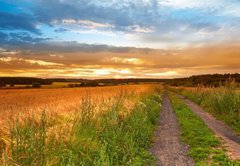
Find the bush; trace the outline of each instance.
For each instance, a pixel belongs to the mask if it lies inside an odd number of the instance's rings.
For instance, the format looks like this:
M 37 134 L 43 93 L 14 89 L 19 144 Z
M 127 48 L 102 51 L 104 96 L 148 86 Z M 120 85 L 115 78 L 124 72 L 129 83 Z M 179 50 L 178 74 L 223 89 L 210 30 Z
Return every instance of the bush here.
M 32 86 L 32 88 L 41 88 L 41 84 L 39 83 L 33 83 Z
M 6 85 L 4 82 L 0 81 L 0 87 L 5 87 Z

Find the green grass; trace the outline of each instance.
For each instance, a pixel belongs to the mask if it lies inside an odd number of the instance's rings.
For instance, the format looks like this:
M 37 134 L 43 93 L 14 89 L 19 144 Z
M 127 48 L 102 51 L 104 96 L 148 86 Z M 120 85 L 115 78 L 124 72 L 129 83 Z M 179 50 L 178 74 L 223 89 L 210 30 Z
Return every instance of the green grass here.
M 155 92 L 155 94 L 147 95 L 143 96 L 126 117 L 118 113 L 124 109 L 123 104 L 124 97 L 119 96 L 116 101 L 107 112 L 97 117 L 93 116 L 94 107 L 90 99 L 83 99 L 80 113 L 76 114 L 74 120 L 66 123 L 64 127 L 58 128 L 54 128 L 57 126 L 55 117 L 49 117 L 44 113 L 39 117 L 34 116 L 22 119 L 11 120 L 9 126 L 9 139 L 5 143 L 7 148 L 3 149 L 4 153 L 1 162 L 2 165 L 22 165 L 26 166 L 39 165 L 99 165 L 109 166 L 112 165 L 116 166 L 125 165 L 155 165 L 155 158 L 149 153 L 149 148 L 154 130 L 156 129 L 161 99 L 159 92 Z
M 207 165 L 212 165 L 233 166 L 239 166 L 240 162 L 230 160 L 227 156 L 224 151 L 221 147 L 219 140 L 216 138 L 212 132 L 200 118 L 194 113 L 190 110 L 187 105 L 183 103 L 184 102 L 177 97 L 172 92 L 170 96 L 174 111 L 175 111 L 180 125 L 181 133 L 181 137 L 182 141 L 186 143 L 190 146 L 189 149 L 189 154 L 195 161 L 197 166 L 198 165 L 204 166 Z
M 207 111 L 217 118 L 218 119 L 224 121 L 225 123 L 236 131 L 236 133 L 240 134 L 240 93 L 235 90 L 235 89 L 227 87 L 223 88 L 214 89 L 206 90 L 203 89 L 191 90 L 184 89 L 176 91 L 178 92 L 201 106 Z

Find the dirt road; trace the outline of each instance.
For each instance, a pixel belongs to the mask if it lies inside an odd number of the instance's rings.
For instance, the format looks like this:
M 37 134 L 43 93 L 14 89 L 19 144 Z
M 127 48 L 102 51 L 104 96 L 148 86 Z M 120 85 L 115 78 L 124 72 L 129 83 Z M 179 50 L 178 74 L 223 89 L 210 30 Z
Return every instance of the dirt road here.
M 179 128 L 177 120 L 175 113 L 174 113 L 169 99 L 167 95 L 167 93 L 165 93 L 163 97 L 163 104 L 162 109 L 160 113 L 160 116 L 157 130 L 155 134 L 153 147 L 151 149 L 152 154 L 157 157 L 157 165 L 160 166 L 190 166 L 194 165 L 194 160 L 187 156 L 187 146 L 184 144 L 180 142 L 179 135 Z
M 237 136 L 231 128 L 230 128 L 221 121 L 218 120 L 212 116 L 208 113 L 204 111 L 201 107 L 187 99 L 182 96 L 179 95 L 179 96 L 191 109 L 194 112 L 201 118 L 215 134 L 218 137 L 222 140 L 223 144 L 225 147 L 230 158 L 234 160 L 239 159 L 240 161 L 240 136 Z

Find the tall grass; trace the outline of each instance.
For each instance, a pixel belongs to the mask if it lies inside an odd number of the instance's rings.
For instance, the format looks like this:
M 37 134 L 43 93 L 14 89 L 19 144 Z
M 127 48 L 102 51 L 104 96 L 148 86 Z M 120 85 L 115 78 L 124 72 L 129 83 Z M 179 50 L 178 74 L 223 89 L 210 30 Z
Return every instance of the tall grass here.
M 240 134 L 240 93 L 235 90 L 235 89 L 231 87 L 213 88 L 201 88 L 199 87 L 195 89 L 178 89 L 177 91 L 188 98 L 192 100 L 203 107 L 210 113 L 219 119 L 222 120 Z
M 201 119 L 182 101 L 175 95 L 171 93 L 171 95 L 170 96 L 174 111 L 175 111 L 180 125 L 181 133 L 181 137 L 182 141 L 183 141 L 189 145 L 189 155 L 195 160 L 195 164 L 198 166 L 212 165 L 229 166 L 239 166 L 240 162 L 238 161 L 234 161 L 229 159 L 224 150 L 221 146 L 219 140 Z
M 126 97 L 124 94 L 119 95 L 114 102 L 111 107 L 99 114 L 94 115 L 95 106 L 90 97 L 82 98 L 82 105 L 79 111 L 75 114 L 73 119 L 67 122 L 59 127 L 55 118 L 48 116 L 44 111 L 40 116 L 32 115 L 31 117 L 11 119 L 6 137 L 3 142 L 1 164 L 4 165 L 53 165 L 107 165 L 150 165 L 154 164 L 154 159 L 148 150 L 154 130 L 157 124 L 157 120 L 161 99 L 159 92 L 153 94 L 143 95 L 131 110 L 125 115 L 121 113 L 125 108 L 122 104 Z

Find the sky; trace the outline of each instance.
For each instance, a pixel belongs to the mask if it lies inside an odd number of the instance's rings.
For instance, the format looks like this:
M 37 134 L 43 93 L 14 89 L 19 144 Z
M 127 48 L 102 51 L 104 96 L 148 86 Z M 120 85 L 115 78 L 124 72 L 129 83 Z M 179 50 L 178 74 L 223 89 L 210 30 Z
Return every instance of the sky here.
M 101 78 L 169 78 L 184 77 L 192 75 L 220 73 L 235 73 L 240 71 L 240 0 L 124 0 L 4 0 L 0 0 L 0 76 L 19 76 L 49 78 L 57 77 L 72 78 L 86 78 L 90 79 Z

